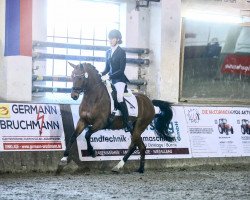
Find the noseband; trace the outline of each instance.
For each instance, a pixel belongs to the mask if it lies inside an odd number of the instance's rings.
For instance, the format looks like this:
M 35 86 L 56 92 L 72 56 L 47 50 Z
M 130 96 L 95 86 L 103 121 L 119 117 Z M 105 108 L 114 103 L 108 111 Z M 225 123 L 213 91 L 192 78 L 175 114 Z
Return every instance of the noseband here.
M 72 87 L 72 92 L 74 92 L 78 94 L 82 93 L 83 91 L 84 90 L 80 87 Z M 86 72 L 84 73 L 83 73 L 79 75 L 74 74 L 73 76 L 74 78 L 77 77 L 84 77 L 84 79 L 88 79 L 88 73 Z
M 85 89 L 84 89 L 80 87 L 72 87 L 72 92 L 74 92 L 78 94 L 78 95 L 83 92 L 85 93 L 89 90 Z M 74 74 L 73 78 L 74 77 L 84 77 L 85 80 L 88 79 L 88 74 L 86 71 L 85 73 L 78 75 Z M 95 89 L 99 86 L 101 85 L 102 81 L 98 83 L 93 87 L 91 87 L 91 90 Z
M 72 87 L 72 92 L 79 94 L 83 92 L 83 89 L 79 87 Z

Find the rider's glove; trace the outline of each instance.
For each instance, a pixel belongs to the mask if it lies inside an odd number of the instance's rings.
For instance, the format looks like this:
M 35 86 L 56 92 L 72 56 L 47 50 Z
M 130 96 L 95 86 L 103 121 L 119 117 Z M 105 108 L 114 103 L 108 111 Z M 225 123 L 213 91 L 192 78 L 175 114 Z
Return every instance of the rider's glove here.
M 110 80 L 109 79 L 109 75 L 107 74 L 101 77 L 102 81 Z

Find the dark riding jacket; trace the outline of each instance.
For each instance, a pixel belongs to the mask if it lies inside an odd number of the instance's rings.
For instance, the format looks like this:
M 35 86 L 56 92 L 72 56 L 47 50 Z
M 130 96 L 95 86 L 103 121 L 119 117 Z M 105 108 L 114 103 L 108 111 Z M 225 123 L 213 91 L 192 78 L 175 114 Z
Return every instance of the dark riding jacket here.
M 129 81 L 125 74 L 124 74 L 126 63 L 126 54 L 124 50 L 119 46 L 118 46 L 115 51 L 114 50 L 112 57 L 111 54 L 111 49 L 107 50 L 106 53 L 106 65 L 105 69 L 102 73 L 102 75 L 106 75 L 108 73 L 113 84 L 120 82 L 128 83 Z

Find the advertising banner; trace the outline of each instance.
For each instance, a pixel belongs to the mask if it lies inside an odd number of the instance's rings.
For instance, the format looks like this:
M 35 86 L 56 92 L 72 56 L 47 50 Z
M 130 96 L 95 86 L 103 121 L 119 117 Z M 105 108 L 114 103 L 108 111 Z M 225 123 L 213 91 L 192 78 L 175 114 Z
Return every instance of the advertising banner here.
M 146 153 L 146 159 L 156 159 L 179 158 L 191 158 L 190 150 L 189 135 L 188 137 L 186 126 L 184 111 L 182 107 L 174 106 L 173 108 L 174 116 L 169 127 L 169 131 L 174 138 L 175 136 L 175 141 L 171 142 L 165 141 L 155 135 L 153 126 L 149 125 L 147 129 L 142 133 L 142 139 L 147 148 Z M 91 143 L 96 151 L 97 157 L 93 158 L 88 156 L 87 150 L 87 146 L 85 138 L 85 130 L 77 139 L 78 148 L 79 156 L 81 161 L 113 160 L 120 160 L 126 153 L 130 144 L 131 140 L 131 134 L 123 131 L 125 130 L 101 130 L 91 135 Z M 71 107 L 75 127 L 79 118 L 78 111 L 78 105 L 72 105 Z M 130 158 L 131 159 L 139 159 L 139 151 L 138 148 Z
M 0 151 L 50 151 L 65 150 L 65 140 L 62 121 L 60 109 L 59 105 L 45 104 L 33 104 L 11 103 L 0 103 Z
M 234 107 L 184 107 L 187 124 L 187 127 L 190 139 L 192 155 L 194 157 L 226 157 L 249 156 L 250 154 L 250 108 Z
M 247 75 L 249 76 L 250 74 L 250 55 L 246 56 L 247 55 L 239 55 L 229 54 L 231 55 L 227 55 L 222 65 L 221 72 L 224 73 L 238 74 Z

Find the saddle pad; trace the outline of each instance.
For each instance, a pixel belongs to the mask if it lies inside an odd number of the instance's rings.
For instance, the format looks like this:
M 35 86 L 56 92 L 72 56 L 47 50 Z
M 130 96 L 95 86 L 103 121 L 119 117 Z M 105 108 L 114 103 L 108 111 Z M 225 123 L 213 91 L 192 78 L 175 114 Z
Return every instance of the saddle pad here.
M 129 89 L 128 91 L 130 92 L 124 94 L 124 98 L 128 101 L 125 101 L 128 109 L 128 113 L 130 117 L 131 116 L 137 117 L 138 115 L 138 103 L 136 98 Z M 116 110 L 115 112 L 114 110 L 114 101 L 111 94 L 110 90 L 108 90 L 109 95 L 111 103 L 111 114 L 114 111 L 115 113 L 115 116 L 121 116 L 121 114 L 120 110 Z

